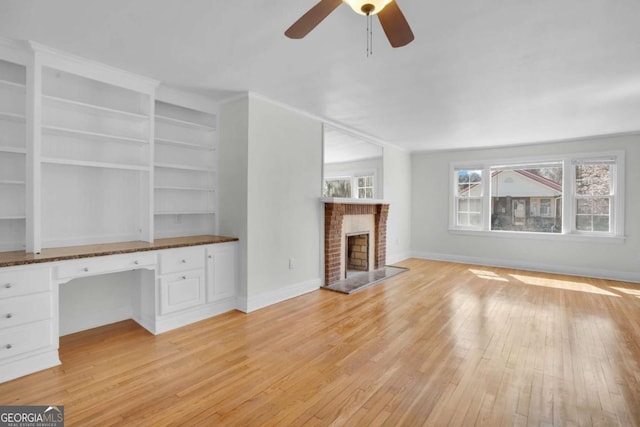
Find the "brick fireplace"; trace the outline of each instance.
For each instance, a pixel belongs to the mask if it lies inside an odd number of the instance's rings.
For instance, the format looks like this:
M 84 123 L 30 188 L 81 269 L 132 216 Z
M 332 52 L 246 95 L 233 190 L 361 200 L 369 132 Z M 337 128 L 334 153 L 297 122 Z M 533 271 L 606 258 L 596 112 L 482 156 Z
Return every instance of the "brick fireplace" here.
M 368 235 L 368 261 L 367 272 L 385 266 L 386 256 L 386 227 L 388 215 L 389 205 L 382 202 L 357 200 L 359 201 L 329 199 L 325 199 L 324 249 L 325 253 L 325 286 L 344 279 L 347 268 L 347 236 L 356 234 L 363 235 Z

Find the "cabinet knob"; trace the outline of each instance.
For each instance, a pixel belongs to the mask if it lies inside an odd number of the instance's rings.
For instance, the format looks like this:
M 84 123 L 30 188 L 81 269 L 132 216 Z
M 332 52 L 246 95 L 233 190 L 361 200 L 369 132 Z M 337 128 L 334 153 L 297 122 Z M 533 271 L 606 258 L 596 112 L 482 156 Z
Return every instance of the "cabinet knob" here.
M 12 345 L 10 344 L 8 344 L 4 347 L 7 349 L 11 349 L 12 347 Z
M 185 280 L 188 278 L 186 276 L 182 276 L 182 279 Z
M 7 313 L 5 317 L 8 319 L 11 319 L 13 317 L 11 313 Z
M 214 257 L 212 255 L 208 255 L 208 258 L 211 259 Z
M 187 262 L 186 259 L 184 259 L 180 261 L 182 262 L 180 263 L 186 263 Z
M 84 272 L 88 272 L 89 270 L 90 269 L 86 267 L 84 268 L 83 269 Z
M 139 265 L 139 261 L 137 260 L 135 260 L 134 263 L 135 265 Z
M 8 283 L 3 286 L 7 289 L 13 288 L 11 287 L 14 286 L 10 283 Z

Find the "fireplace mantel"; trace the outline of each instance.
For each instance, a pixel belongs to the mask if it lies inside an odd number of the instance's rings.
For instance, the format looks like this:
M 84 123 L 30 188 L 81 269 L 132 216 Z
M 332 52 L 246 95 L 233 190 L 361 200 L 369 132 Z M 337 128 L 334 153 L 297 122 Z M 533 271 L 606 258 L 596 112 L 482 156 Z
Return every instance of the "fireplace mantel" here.
M 375 205 L 384 204 L 388 205 L 390 203 L 386 201 L 378 199 L 369 199 L 347 198 L 335 198 L 321 198 L 320 201 L 324 203 L 348 204 L 356 204 Z
M 342 279 L 343 261 L 343 255 L 345 251 L 345 232 L 343 228 L 344 217 L 358 215 L 369 215 L 373 218 L 370 244 L 374 244 L 373 265 L 369 265 L 370 271 L 385 266 L 386 252 L 386 226 L 389 208 L 389 203 L 381 200 L 368 199 L 322 198 L 321 200 L 324 204 L 325 222 L 324 220 L 325 287 Z

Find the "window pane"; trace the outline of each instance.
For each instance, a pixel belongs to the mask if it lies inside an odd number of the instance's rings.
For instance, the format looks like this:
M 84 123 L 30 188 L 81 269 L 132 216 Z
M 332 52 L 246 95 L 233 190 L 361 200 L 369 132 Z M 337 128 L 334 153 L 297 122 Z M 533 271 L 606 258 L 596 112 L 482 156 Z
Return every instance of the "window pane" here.
M 336 179 L 329 179 L 325 180 L 324 191 L 324 197 L 337 197 L 348 198 L 352 197 L 351 194 L 351 182 L 350 178 L 338 178 Z
M 481 199 L 469 199 L 469 211 L 471 212 L 480 213 L 481 211 L 482 204 Z
M 357 189 L 357 198 L 374 198 L 373 189 L 373 176 L 363 176 L 356 179 Z
M 610 198 L 596 198 L 577 199 L 577 205 L 576 228 L 579 231 L 604 232 L 610 231 Z
M 561 210 L 555 207 L 561 204 L 562 196 L 563 169 L 561 163 L 542 166 L 521 167 L 502 167 L 491 170 L 491 229 L 528 232 L 548 232 L 557 233 L 561 232 L 562 224 Z
M 470 220 L 470 224 L 468 225 L 475 226 L 480 226 L 482 218 L 481 219 L 481 214 L 477 213 L 473 213 L 469 215 Z
M 458 211 L 461 212 L 468 212 L 469 210 L 469 200 L 467 199 L 459 199 L 458 202 Z
M 593 231 L 605 232 L 609 232 L 609 216 L 603 216 L 594 216 L 593 221 Z
M 456 171 L 458 183 L 458 195 L 462 197 L 476 197 L 482 194 L 482 170 L 459 170 Z
M 591 200 L 587 199 L 578 199 L 577 202 L 577 214 L 580 215 L 591 214 L 592 212 L 592 205 Z
M 594 214 L 599 215 L 609 215 L 609 198 L 597 198 L 593 199 L 593 206 L 592 210 Z
M 580 231 L 593 231 L 592 222 L 592 216 L 590 215 L 577 215 L 576 218 L 576 229 Z
M 580 165 L 576 166 L 576 195 L 611 195 L 611 165 L 607 164 L 590 164 L 588 165 Z
M 466 213 L 459 213 L 458 216 L 458 225 L 461 226 L 469 226 L 469 215 Z

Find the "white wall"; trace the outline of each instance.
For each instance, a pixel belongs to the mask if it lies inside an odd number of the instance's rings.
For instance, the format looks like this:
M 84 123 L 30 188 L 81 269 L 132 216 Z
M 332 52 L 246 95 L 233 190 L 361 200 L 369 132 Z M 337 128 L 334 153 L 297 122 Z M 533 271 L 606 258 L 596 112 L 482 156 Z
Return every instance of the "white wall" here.
M 248 179 L 248 151 L 249 121 L 248 98 L 242 98 L 221 106 L 219 118 L 218 173 L 218 218 L 219 234 L 239 238 L 238 257 L 239 274 L 238 279 L 238 293 L 241 298 L 246 298 L 247 294 L 247 225 L 248 211 L 247 207 Z
M 390 203 L 387 227 L 387 243 L 386 263 L 391 264 L 410 257 L 411 239 L 411 200 L 412 196 L 411 156 L 408 152 L 401 151 L 392 147 L 384 147 L 384 199 Z
M 253 306 L 251 298 L 267 298 L 283 288 L 309 287 L 317 289 L 320 284 L 320 239 L 321 205 L 319 201 L 322 164 L 322 123 L 318 121 L 255 97 L 250 97 L 249 114 L 248 249 L 247 285 L 249 304 Z M 289 258 L 295 259 L 295 268 L 289 269 Z
M 318 288 L 321 283 L 321 234 L 322 212 L 320 203 L 322 159 L 322 126 L 321 122 L 269 102 L 257 96 L 250 95 L 244 99 L 235 101 L 221 107 L 220 124 L 221 128 L 219 158 L 220 215 L 219 222 L 220 233 L 240 237 L 240 274 L 239 309 L 250 311 Z M 294 258 L 294 268 L 289 268 L 290 258 Z
M 413 254 L 418 257 L 475 263 L 625 280 L 640 281 L 640 168 L 636 166 L 640 155 L 640 135 L 597 137 L 575 141 L 534 145 L 523 147 L 413 154 L 412 159 L 412 206 L 411 225 Z M 595 151 L 621 149 L 626 151 L 626 188 L 625 233 L 627 238 L 624 244 L 534 240 L 452 234 L 448 231 L 449 221 L 449 166 L 450 162 Z

